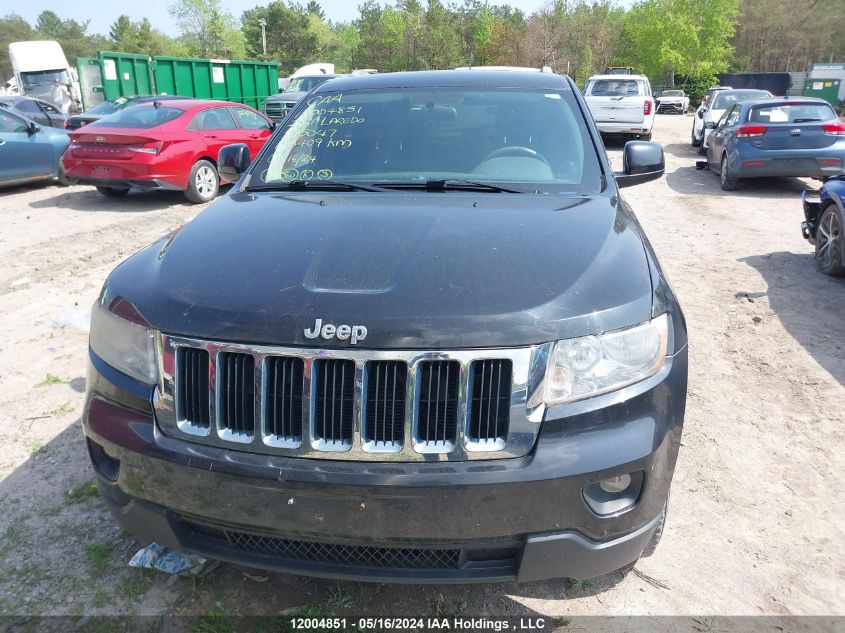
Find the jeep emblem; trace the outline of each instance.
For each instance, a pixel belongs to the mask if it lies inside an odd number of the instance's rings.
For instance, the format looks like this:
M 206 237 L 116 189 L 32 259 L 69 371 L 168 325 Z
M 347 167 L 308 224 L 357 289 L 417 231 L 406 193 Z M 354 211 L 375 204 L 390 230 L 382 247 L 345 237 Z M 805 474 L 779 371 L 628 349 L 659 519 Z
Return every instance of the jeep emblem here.
M 303 332 L 306 339 L 314 339 L 320 336 L 326 340 L 330 340 L 336 337 L 339 340 L 345 340 L 350 339 L 350 343 L 354 345 L 366 338 L 368 332 L 366 327 L 362 325 L 347 325 L 343 324 L 338 326 L 328 323 L 324 325 L 322 319 L 317 319 L 312 329 L 305 328 Z

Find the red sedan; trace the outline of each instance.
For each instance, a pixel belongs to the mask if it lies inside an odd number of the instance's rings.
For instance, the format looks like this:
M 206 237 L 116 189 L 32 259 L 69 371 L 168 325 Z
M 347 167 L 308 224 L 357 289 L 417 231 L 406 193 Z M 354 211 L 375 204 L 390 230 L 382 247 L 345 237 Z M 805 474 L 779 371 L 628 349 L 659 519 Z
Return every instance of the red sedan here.
M 123 196 L 132 188 L 182 190 L 189 201 L 197 203 L 207 202 L 217 196 L 220 180 L 217 169 L 217 155 L 224 145 L 245 142 L 253 159 L 273 130 L 273 121 L 254 109 L 238 103 L 206 100 L 170 100 L 134 106 L 117 112 L 70 133 L 71 142 L 61 161 L 70 181 L 94 185 L 101 194 L 111 197 Z

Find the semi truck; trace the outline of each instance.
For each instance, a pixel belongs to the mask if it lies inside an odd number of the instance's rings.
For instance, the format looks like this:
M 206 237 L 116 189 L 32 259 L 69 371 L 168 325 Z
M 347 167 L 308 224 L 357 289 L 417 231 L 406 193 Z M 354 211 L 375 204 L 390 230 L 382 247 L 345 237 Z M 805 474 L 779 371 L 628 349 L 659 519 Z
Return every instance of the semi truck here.
M 58 42 L 49 40 L 25 41 L 10 43 L 8 48 L 18 94 L 37 98 L 54 104 L 65 114 L 76 114 L 81 112 L 81 103 L 79 85 L 61 47 Z

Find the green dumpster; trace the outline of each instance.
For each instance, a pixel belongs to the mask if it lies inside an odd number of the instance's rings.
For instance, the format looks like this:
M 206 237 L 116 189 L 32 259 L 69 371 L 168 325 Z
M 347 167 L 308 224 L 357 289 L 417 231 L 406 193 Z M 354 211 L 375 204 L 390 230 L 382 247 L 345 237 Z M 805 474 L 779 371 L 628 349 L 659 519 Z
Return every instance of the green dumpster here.
M 834 79 L 807 78 L 804 88 L 804 96 L 809 96 L 823 99 L 833 106 L 837 104 L 841 80 Z
M 259 110 L 268 96 L 275 94 L 278 74 L 278 65 L 274 63 L 171 57 L 155 57 L 153 63 L 153 69 L 157 94 L 180 95 L 200 98 L 228 100 L 243 103 Z
M 104 100 L 108 100 L 123 96 L 150 95 L 156 94 L 154 85 L 151 59 L 148 55 L 99 51 L 98 59 L 101 70 L 101 76 Z

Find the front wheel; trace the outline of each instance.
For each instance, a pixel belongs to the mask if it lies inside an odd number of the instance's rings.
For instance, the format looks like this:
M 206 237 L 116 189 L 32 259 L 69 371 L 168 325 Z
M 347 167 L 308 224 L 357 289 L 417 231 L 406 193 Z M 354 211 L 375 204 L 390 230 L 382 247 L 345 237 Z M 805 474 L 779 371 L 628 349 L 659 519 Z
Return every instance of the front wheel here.
M 639 136 L 640 140 L 647 141 L 651 141 L 652 137 L 652 133 L 650 131 L 649 133 L 641 135 Z
M 99 193 L 107 197 L 114 198 L 123 197 L 129 192 L 129 188 L 117 188 L 113 187 L 97 186 L 96 188 Z
M 219 189 L 219 179 L 217 171 L 212 163 L 207 160 L 201 160 L 193 165 L 189 178 L 188 188 L 185 192 L 185 196 L 191 203 L 205 203 L 215 198 Z
M 698 139 L 695 133 L 695 127 L 694 125 L 691 134 L 691 145 L 694 147 L 700 147 L 702 144 L 702 140 Z
M 825 274 L 835 276 L 845 275 L 845 267 L 843 263 L 843 219 L 835 204 L 829 204 L 823 211 L 816 230 L 815 255 L 817 266 Z

